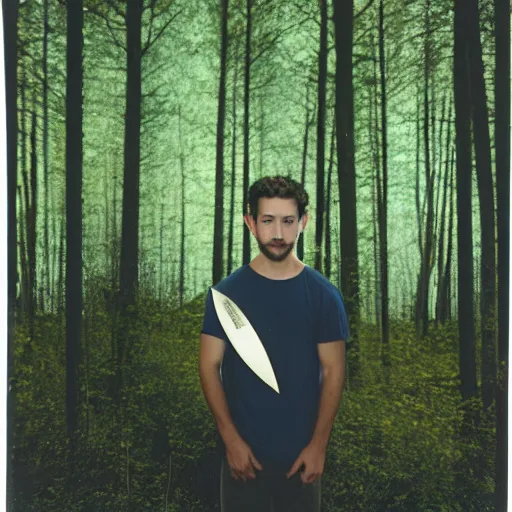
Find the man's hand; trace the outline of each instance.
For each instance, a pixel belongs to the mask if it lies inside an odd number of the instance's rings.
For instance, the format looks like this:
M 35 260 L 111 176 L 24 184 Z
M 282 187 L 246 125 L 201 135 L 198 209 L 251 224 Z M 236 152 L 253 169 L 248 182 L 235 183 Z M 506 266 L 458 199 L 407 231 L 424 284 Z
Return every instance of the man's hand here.
M 287 474 L 287 478 L 293 476 L 304 464 L 305 468 L 301 473 L 302 482 L 308 484 L 312 483 L 323 474 L 325 460 L 326 454 L 326 450 L 316 443 L 310 442 L 302 451 L 290 470 Z
M 262 470 L 263 469 L 261 465 L 257 460 L 249 447 L 242 438 L 239 437 L 228 444 L 226 444 L 226 453 L 228 462 L 234 479 L 236 480 L 240 479 L 245 482 L 247 478 L 255 479 L 256 477 L 254 469 Z

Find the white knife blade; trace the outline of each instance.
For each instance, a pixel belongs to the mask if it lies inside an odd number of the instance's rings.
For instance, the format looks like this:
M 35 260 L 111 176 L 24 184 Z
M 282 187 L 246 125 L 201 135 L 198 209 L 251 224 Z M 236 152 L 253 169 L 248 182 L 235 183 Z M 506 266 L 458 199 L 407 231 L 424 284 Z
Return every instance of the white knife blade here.
M 234 348 L 242 359 L 257 376 L 278 393 L 279 389 L 275 375 L 269 358 L 262 343 L 254 329 L 246 317 L 240 309 L 230 298 L 213 288 L 211 288 L 215 308 L 220 322 L 223 328 L 230 340 Z

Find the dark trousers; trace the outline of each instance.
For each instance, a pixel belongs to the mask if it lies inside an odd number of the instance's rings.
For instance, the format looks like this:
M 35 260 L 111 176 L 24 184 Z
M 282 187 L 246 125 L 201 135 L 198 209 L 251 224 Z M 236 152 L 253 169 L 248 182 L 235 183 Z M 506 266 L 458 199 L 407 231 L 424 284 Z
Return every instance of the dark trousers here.
M 264 466 L 262 471 L 255 470 L 256 479 L 238 480 L 233 478 L 227 459 L 224 457 L 221 469 L 220 490 L 221 512 L 320 512 L 321 492 L 321 477 L 310 484 L 304 484 L 301 479 L 300 472 L 295 473 L 289 480 L 286 476 L 286 471 L 278 470 Z

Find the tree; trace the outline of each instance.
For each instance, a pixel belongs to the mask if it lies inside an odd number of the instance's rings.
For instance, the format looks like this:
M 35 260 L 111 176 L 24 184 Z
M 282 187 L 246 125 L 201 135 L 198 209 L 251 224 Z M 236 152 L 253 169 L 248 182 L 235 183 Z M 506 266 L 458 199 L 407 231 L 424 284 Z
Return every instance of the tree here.
M 481 265 L 480 269 L 481 283 L 481 299 L 480 303 L 482 340 L 482 365 L 481 369 L 483 406 L 486 411 L 491 405 L 495 397 L 496 368 L 496 267 L 494 201 L 490 137 L 481 43 L 478 4 L 478 0 L 468 0 L 468 33 L 470 78 L 471 84 L 470 90 L 472 122 L 474 139 L 478 189 L 481 232 Z
M 8 380 L 9 384 L 7 390 L 7 485 L 6 489 L 7 497 L 7 506 L 9 512 L 14 509 L 14 471 L 15 466 L 14 453 L 14 428 L 16 404 L 16 390 L 14 386 L 15 373 L 14 348 L 14 332 L 16 324 L 16 304 L 18 276 L 17 237 L 17 215 L 16 200 L 18 188 L 17 181 L 17 135 L 18 131 L 17 112 L 17 86 L 16 82 L 18 50 L 17 46 L 18 0 L 8 0 L 3 2 L 3 22 L 5 58 L 7 148 L 7 202 L 8 214 L 7 237 L 8 241 L 7 258 L 8 297 L 7 364 Z
M 429 285 L 432 269 L 432 263 L 434 224 L 434 200 L 435 168 L 431 162 L 429 119 L 429 93 L 431 89 L 429 77 L 432 65 L 432 56 L 430 32 L 430 0 L 426 0 L 425 17 L 425 38 L 424 47 L 425 51 L 424 72 L 423 107 L 424 111 L 423 128 L 423 134 L 425 161 L 426 203 L 426 218 L 424 236 L 424 245 L 420 246 L 421 261 L 418 282 L 416 308 L 416 335 L 418 339 L 427 335 L 429 315 Z
M 67 242 L 66 261 L 66 417 L 67 434 L 70 444 L 70 475 L 74 475 L 79 409 L 79 364 L 81 356 L 82 318 L 82 163 L 83 156 L 82 141 L 82 128 L 83 108 L 82 95 L 83 73 L 82 63 L 83 47 L 83 9 L 82 0 L 67 2 L 67 70 L 66 93 L 66 238 Z
M 357 228 L 356 201 L 356 180 L 354 158 L 354 104 L 352 74 L 353 16 L 353 0 L 348 0 L 343 2 L 334 2 L 335 45 L 337 58 L 335 75 L 336 85 L 335 99 L 336 123 L 336 139 L 338 170 L 338 180 L 340 203 L 340 243 L 341 265 L 341 286 L 350 323 L 351 338 L 357 342 L 359 319 L 359 282 Z
M 508 410 L 507 403 L 509 370 L 508 366 L 509 352 L 509 297 L 510 275 L 509 263 L 510 223 L 510 85 L 510 6 L 509 0 L 495 0 L 494 5 L 496 49 L 495 63 L 496 67 L 495 84 L 495 141 L 497 208 L 498 260 L 498 364 L 496 395 L 496 465 L 495 469 L 496 479 L 496 510 L 506 510 L 507 496 Z
M 215 214 L 213 249 L 213 271 L 212 282 L 213 286 L 222 280 L 224 270 L 223 265 L 224 215 L 224 136 L 225 109 L 226 99 L 226 80 L 227 58 L 228 34 L 228 0 L 220 0 L 221 18 L 220 72 L 218 98 L 217 137 L 216 160 Z
M 252 26 L 252 0 L 246 0 L 246 8 L 247 12 L 246 19 L 245 65 L 244 76 L 244 148 L 243 171 L 243 208 L 244 214 L 248 213 L 252 214 L 254 212 L 246 212 L 246 197 L 249 185 L 249 124 L 250 90 L 251 48 Z M 250 231 L 244 226 L 243 235 L 243 249 L 242 262 L 244 266 L 249 263 L 251 258 L 250 253 Z
M 466 2 L 456 2 L 454 11 L 454 84 L 456 148 L 457 204 L 457 224 L 458 294 L 459 354 L 459 362 L 462 399 L 466 400 L 477 395 L 475 347 L 475 333 L 473 309 L 473 252 L 471 194 L 471 152 L 469 79 L 467 33 L 466 21 L 467 15 Z
M 322 271 L 322 251 L 323 235 L 324 215 L 325 207 L 324 203 L 325 183 L 325 122 L 326 100 L 327 60 L 327 20 L 328 16 L 327 11 L 327 0 L 319 0 L 320 10 L 320 42 L 318 64 L 319 68 L 318 75 L 318 103 L 317 126 L 317 142 L 316 205 L 315 256 L 314 268 L 320 272 Z
M 380 0 L 379 9 L 379 63 L 381 90 L 381 123 L 382 145 L 382 184 L 380 187 L 380 176 L 377 177 L 377 197 L 379 226 L 380 256 L 381 313 L 382 343 L 389 343 L 389 295 L 388 280 L 387 219 L 387 185 L 388 181 L 387 172 L 387 119 L 386 70 L 384 46 L 385 42 L 384 23 L 384 5 L 383 0 Z

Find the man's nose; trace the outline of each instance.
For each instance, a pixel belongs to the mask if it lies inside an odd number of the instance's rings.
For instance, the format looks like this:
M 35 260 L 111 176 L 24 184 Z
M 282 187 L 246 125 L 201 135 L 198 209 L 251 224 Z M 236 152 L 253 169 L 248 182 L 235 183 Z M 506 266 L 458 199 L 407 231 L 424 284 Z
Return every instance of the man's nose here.
M 274 229 L 273 238 L 278 239 L 282 239 L 282 229 L 280 223 L 277 223 L 276 221 Z

